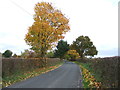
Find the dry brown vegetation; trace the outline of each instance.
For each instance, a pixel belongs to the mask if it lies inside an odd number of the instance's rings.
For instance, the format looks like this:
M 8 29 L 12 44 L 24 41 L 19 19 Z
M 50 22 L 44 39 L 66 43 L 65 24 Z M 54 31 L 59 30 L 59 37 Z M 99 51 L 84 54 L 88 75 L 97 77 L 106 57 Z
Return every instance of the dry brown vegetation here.
M 46 67 L 54 65 L 56 65 L 56 64 L 61 62 L 60 59 L 56 58 L 46 59 L 47 62 L 45 67 L 44 64 L 43 60 L 35 58 L 33 59 L 22 59 L 18 58 L 12 59 L 13 58 L 9 59 L 11 58 L 7 59 L 8 58 L 4 59 L 6 58 L 2 59 L 2 77 L 10 76 L 16 73 L 23 73 L 27 71 L 33 70 L 39 68 Z
M 113 57 L 99 58 L 90 59 L 78 60 L 81 62 L 85 64 L 88 70 L 92 72 L 93 74 L 94 75 L 95 75 L 98 81 L 102 83 L 102 87 L 107 88 L 117 88 L 118 86 L 118 74 L 119 76 L 118 69 L 118 63 L 120 59 L 120 57 L 115 56 L 117 57 Z

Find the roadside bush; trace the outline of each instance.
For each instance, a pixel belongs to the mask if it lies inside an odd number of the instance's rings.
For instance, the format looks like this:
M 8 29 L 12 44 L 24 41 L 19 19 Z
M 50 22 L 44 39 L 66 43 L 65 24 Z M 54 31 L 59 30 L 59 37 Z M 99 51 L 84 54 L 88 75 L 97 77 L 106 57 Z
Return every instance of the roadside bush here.
M 3 59 L 2 60 L 2 77 L 4 77 L 19 73 L 23 73 L 27 71 L 34 70 L 35 69 L 44 67 L 44 65 L 43 60 L 35 58 L 33 59 L 27 59 L 13 58 L 8 58 L 10 59 L 5 58 Z M 50 58 L 46 59 L 47 63 L 46 67 L 49 66 L 54 65 L 61 62 L 60 59 L 56 58 L 48 59 Z
M 91 71 L 92 69 L 92 72 L 96 77 L 98 80 L 99 81 L 102 83 L 102 87 L 107 88 L 117 88 L 118 86 L 118 74 L 119 76 L 118 71 L 118 60 L 120 60 L 120 57 L 108 57 L 104 58 L 99 58 L 89 59 L 85 58 L 84 60 L 78 60 L 78 61 L 88 65 L 90 66 L 88 66 Z
M 95 61 L 92 61 L 92 69 L 93 67 L 94 71 L 97 71 L 95 73 L 100 75 L 100 77 L 102 80 L 103 87 L 107 87 L 110 88 L 114 87 L 118 87 L 118 61 L 120 58 L 120 57 L 109 57 L 107 58 L 97 58 L 93 60 Z
M 76 61 L 76 59 L 80 58 L 79 53 L 78 54 L 76 50 L 70 50 L 68 51 L 67 52 L 64 57 L 69 60 L 72 61 Z

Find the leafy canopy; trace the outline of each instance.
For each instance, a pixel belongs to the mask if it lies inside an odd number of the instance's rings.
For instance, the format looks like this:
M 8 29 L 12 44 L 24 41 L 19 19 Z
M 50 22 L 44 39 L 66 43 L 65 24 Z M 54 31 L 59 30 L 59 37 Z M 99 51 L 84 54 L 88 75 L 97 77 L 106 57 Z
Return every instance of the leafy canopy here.
M 64 37 L 63 35 L 70 30 L 69 23 L 68 25 L 69 20 L 63 15 L 61 11 L 54 8 L 50 3 L 42 2 L 36 4 L 34 9 L 35 13 L 34 17 L 34 21 L 33 25 L 29 27 L 28 32 L 25 37 L 25 40 L 27 44 L 31 46 L 31 49 L 35 51 L 37 54 L 38 52 L 39 57 L 43 57 L 46 54 L 47 50 L 51 49 L 59 39 L 63 39 Z
M 78 54 L 76 50 L 70 50 L 66 52 L 68 53 L 65 54 L 66 59 L 73 60 L 80 58 L 79 53 Z
M 21 57 L 24 58 L 35 58 L 36 57 L 36 53 L 30 50 L 26 49 L 22 52 L 21 53 Z
M 12 55 L 12 51 L 8 50 L 6 50 L 2 55 L 7 58 L 11 57 Z
M 77 38 L 76 41 L 73 41 L 73 45 L 72 43 L 71 48 L 76 50 L 79 54 L 82 59 L 84 56 L 90 56 L 94 57 L 92 56 L 97 55 L 98 51 L 97 52 L 95 45 L 94 47 L 93 43 L 88 36 L 81 36 Z
M 54 58 L 54 52 L 53 51 L 49 51 L 48 53 L 47 51 L 46 57 L 50 58 Z
M 69 50 L 69 44 L 67 44 L 67 41 L 60 40 L 58 43 L 57 47 L 56 45 L 57 49 L 56 51 L 55 49 L 55 57 L 63 58 L 65 53 Z

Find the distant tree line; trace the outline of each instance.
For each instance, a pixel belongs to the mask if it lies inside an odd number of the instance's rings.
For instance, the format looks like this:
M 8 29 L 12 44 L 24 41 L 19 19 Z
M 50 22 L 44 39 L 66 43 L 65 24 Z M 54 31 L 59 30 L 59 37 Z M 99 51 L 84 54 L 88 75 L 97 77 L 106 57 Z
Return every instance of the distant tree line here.
M 89 56 L 94 57 L 95 54 L 96 56 L 98 52 L 96 48 L 93 44 L 93 43 L 88 36 L 79 36 L 71 45 L 67 43 L 67 41 L 62 40 L 58 41 L 58 43 L 55 50 L 51 50 L 46 53 L 45 57 L 51 58 L 55 58 L 66 59 L 73 60 L 79 58 L 84 58 L 85 56 Z M 8 50 L 7 50 L 2 54 L 4 58 L 5 57 L 7 58 L 11 57 L 11 56 L 15 58 L 15 57 L 28 58 L 36 58 L 37 56 L 36 52 L 35 52 L 31 50 L 26 49 L 26 51 L 25 49 L 23 53 L 22 51 L 20 56 L 19 54 L 19 56 L 15 54 L 12 56 L 13 53 L 12 51 Z
M 57 57 L 58 57 L 62 59 L 64 58 L 69 59 L 73 59 L 82 58 L 82 60 L 85 56 L 89 56 L 94 57 L 95 54 L 96 56 L 98 52 L 95 46 L 94 44 L 93 46 L 93 43 L 88 36 L 82 36 L 84 35 L 80 36 L 74 41 L 73 42 L 70 46 L 66 41 L 61 40 L 59 41 L 57 46 L 55 47 L 57 48 L 54 53 L 54 56 Z
M 28 30 L 27 34 L 26 34 L 24 39 L 26 43 L 30 46 L 31 46 L 30 50 L 27 49 L 20 53 L 22 54 L 18 56 L 18 55 L 15 54 L 13 55 L 14 57 L 31 58 L 43 58 L 45 61 L 45 57 L 51 57 L 49 58 L 55 57 L 63 59 L 64 58 L 70 59 L 83 58 L 86 56 L 90 56 L 92 57 L 95 55 L 97 55 L 98 51 L 97 52 L 95 45 L 94 47 L 93 43 L 88 36 L 81 36 L 76 39 L 70 46 L 67 42 L 68 41 L 61 40 L 64 39 L 64 35 L 70 30 L 69 21 L 69 19 L 59 10 L 53 7 L 51 3 L 43 2 L 40 3 L 37 3 L 34 8 L 35 13 L 33 17 L 34 21 L 32 25 L 28 28 Z M 4 57 L 8 58 L 12 56 L 12 52 L 13 51 L 7 50 L 6 50 L 3 54 Z M 57 42 L 59 42 L 58 43 L 55 50 L 52 50 L 53 46 L 54 48 L 55 46 Z

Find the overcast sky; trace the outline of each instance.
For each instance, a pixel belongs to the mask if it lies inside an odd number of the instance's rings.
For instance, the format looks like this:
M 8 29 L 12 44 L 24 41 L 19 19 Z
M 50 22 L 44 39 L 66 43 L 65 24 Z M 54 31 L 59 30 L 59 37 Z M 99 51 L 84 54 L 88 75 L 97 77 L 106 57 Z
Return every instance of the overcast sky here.
M 51 2 L 53 6 L 62 11 L 62 13 L 66 15 L 67 18 L 69 18 L 70 22 L 69 22 L 71 30 L 65 35 L 65 39 L 70 44 L 79 36 L 83 35 L 85 36 L 89 36 L 91 40 L 96 47 L 99 52 L 97 56 L 98 57 L 102 57 L 117 56 L 118 54 L 118 1 L 120 0 L 0 0 L 0 52 L 4 53 L 3 52 L 8 49 L 12 51 L 14 53 L 20 54 L 24 49 L 28 49 L 30 47 L 25 43 L 24 39 L 25 35 L 27 32 L 28 27 L 32 25 L 33 23 L 33 21 L 34 7 L 37 2 L 45 1 L 46 2 Z

